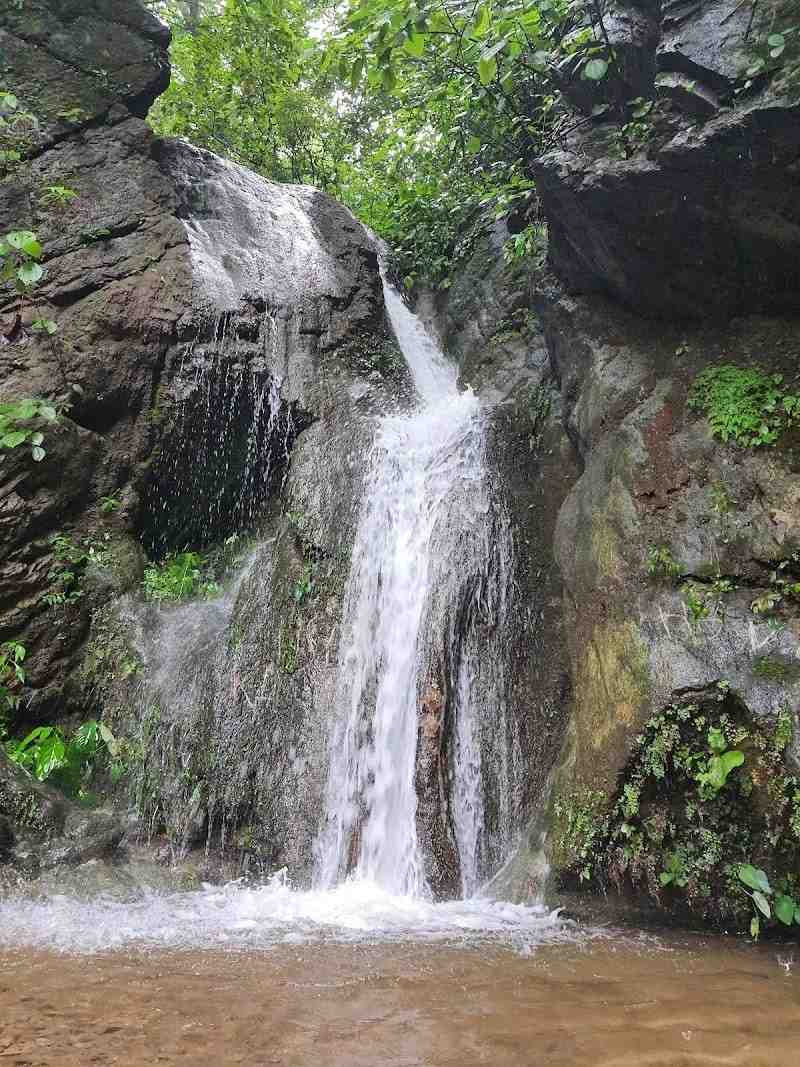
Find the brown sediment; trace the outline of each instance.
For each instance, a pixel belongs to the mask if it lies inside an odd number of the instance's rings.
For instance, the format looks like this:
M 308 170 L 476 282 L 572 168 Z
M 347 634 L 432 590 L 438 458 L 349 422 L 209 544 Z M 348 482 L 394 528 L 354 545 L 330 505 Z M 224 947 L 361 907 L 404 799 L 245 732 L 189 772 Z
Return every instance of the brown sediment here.
M 0 1061 L 10 1065 L 75 1067 L 93 1064 L 223 1064 L 340 1067 L 520 1067 L 524 1065 L 614 1067 L 774 1067 L 796 1063 L 800 1052 L 800 951 L 794 965 L 792 948 L 755 947 L 710 939 L 671 935 L 666 938 L 613 938 L 584 947 L 543 947 L 527 958 L 493 948 L 469 949 L 415 944 L 346 946 L 327 943 L 280 946 L 262 953 L 151 953 L 78 957 L 23 953 L 0 953 Z

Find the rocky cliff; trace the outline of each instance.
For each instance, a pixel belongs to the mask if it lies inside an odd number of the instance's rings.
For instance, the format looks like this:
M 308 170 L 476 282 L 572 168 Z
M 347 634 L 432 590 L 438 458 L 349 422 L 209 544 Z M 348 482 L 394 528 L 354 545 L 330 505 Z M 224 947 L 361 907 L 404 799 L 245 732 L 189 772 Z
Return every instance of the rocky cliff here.
M 221 544 L 230 534 L 269 523 L 248 579 L 252 596 L 238 608 L 236 645 L 268 644 L 240 676 L 237 656 L 222 657 L 236 667 L 228 725 L 215 726 L 213 709 L 200 700 L 172 705 L 155 680 L 151 703 L 163 700 L 163 737 L 152 743 L 152 759 L 160 768 L 151 805 L 172 830 L 171 808 L 192 798 L 197 763 L 214 763 L 233 812 L 258 801 L 289 757 L 302 775 L 301 743 L 288 734 L 306 729 L 307 711 L 325 700 L 321 674 L 335 654 L 335 629 L 359 469 L 354 461 L 369 413 L 404 394 L 404 379 L 387 334 L 376 252 L 370 237 L 345 209 L 314 189 L 274 185 L 206 153 L 155 139 L 142 118 L 168 80 L 168 31 L 136 2 L 76 4 L 64 1 L 5 7 L 0 18 L 0 46 L 9 63 L 3 86 L 16 96 L 14 144 L 24 158 L 9 167 L 0 190 L 4 230 L 31 229 L 43 244 L 44 277 L 31 300 L 0 289 L 0 386 L 4 401 L 43 397 L 59 411 L 58 420 L 42 423 L 44 458 L 37 462 L 29 448 L 4 451 L 0 471 L 3 543 L 0 637 L 24 644 L 26 681 L 16 713 L 19 725 L 102 711 L 123 737 L 140 735 L 139 699 L 123 708 L 126 682 L 144 658 L 156 676 L 166 654 L 157 642 L 131 647 L 136 634 L 160 634 L 160 618 L 122 622 L 113 606 L 126 591 L 140 589 L 145 553 L 157 558 L 191 544 Z M 247 735 L 240 706 L 265 684 L 266 656 L 275 672 L 268 713 L 286 707 L 283 735 L 259 721 Z M 197 650 L 185 632 L 176 630 L 186 649 L 169 648 L 176 671 Z M 14 797 L 25 784 L 3 758 L 0 776 Z M 252 742 L 270 732 L 278 762 Z M 41 824 L 44 837 L 59 836 L 63 818 Z M 18 806 L 0 804 L 23 837 Z M 171 772 L 167 749 L 187 752 Z M 292 598 L 294 587 L 305 580 L 306 604 Z M 248 778 L 263 766 L 269 774 L 255 788 Z M 37 319 L 51 320 L 54 333 L 35 331 Z M 174 682 L 183 695 L 192 685 L 182 675 Z M 291 817 L 276 821 L 291 838 Z M 217 623 L 209 618 L 204 649 Z
M 512 501 L 536 490 L 533 521 L 516 525 L 523 544 L 553 549 L 541 574 L 563 597 L 530 627 L 530 648 L 553 664 L 566 657 L 569 693 L 552 722 L 536 717 L 540 757 L 551 769 L 546 818 L 535 817 L 508 884 L 523 894 L 544 875 L 537 849 L 545 826 L 550 892 L 585 883 L 655 906 L 726 923 L 746 921 L 747 899 L 730 886 L 732 862 L 755 862 L 781 877 L 797 859 L 798 667 L 800 624 L 793 592 L 800 534 L 797 431 L 786 417 L 773 443 L 754 445 L 713 434 L 696 398 L 698 376 L 723 366 L 778 385 L 755 424 L 797 388 L 800 327 L 798 323 L 800 110 L 797 88 L 783 71 L 750 83 L 742 73 L 767 26 L 734 0 L 706 5 L 616 5 L 606 16 L 623 89 L 646 120 L 637 127 L 589 114 L 603 98 L 576 77 L 563 88 L 576 110 L 576 133 L 536 162 L 539 201 L 528 216 L 540 236 L 539 258 L 504 265 L 502 228 L 477 253 L 438 308 L 440 327 L 470 383 L 510 394 L 505 405 L 517 434 L 528 424 L 509 372 L 542 383 L 541 425 L 525 458 L 500 443 L 499 466 Z M 744 766 L 719 790 L 705 779 L 715 752 L 743 754 Z M 745 398 L 723 393 L 717 399 L 729 415 Z
M 495 887 L 518 896 L 588 886 L 718 922 L 741 922 L 748 901 L 730 885 L 732 862 L 755 862 L 785 881 L 797 862 L 800 545 L 797 433 L 800 111 L 789 67 L 768 64 L 750 79 L 740 74 L 775 23 L 731 0 L 695 6 L 642 2 L 605 10 L 610 80 L 596 87 L 564 70 L 563 96 L 575 110 L 571 134 L 535 163 L 539 198 L 510 225 L 531 228 L 533 255 L 506 262 L 507 227 L 499 223 L 442 294 L 421 304 L 491 413 L 488 448 L 501 510 L 513 536 L 514 608 L 506 649 L 517 775 L 509 807 L 524 841 Z M 408 380 L 387 331 L 374 245 L 348 211 L 312 189 L 272 184 L 206 153 L 154 139 L 141 117 L 167 80 L 166 33 L 137 3 L 31 2 L 0 17 L 14 93 L 30 114 L 23 156 L 0 186 L 3 219 L 36 231 L 44 245 L 44 277 L 34 302 L 0 291 L 2 397 L 44 397 L 60 412 L 42 426 L 44 459 L 15 448 L 0 463 L 0 513 L 5 536 L 0 637 L 20 639 L 28 650 L 20 722 L 98 713 L 124 747 L 128 776 L 140 832 L 165 832 L 171 857 L 207 840 L 230 844 L 243 867 L 308 874 L 322 811 L 342 600 L 361 482 L 375 414 L 407 402 Z M 24 867 L 89 858 L 117 845 L 123 829 L 100 812 L 88 822 L 51 791 L 35 788 L 0 756 L 0 858 Z M 140 595 L 143 565 L 189 545 L 212 546 L 221 562 L 220 590 L 209 601 L 165 610 Z M 436 852 L 452 727 L 437 688 L 422 697 L 417 780 L 421 829 Z M 37 317 L 54 321 L 54 334 L 33 330 Z

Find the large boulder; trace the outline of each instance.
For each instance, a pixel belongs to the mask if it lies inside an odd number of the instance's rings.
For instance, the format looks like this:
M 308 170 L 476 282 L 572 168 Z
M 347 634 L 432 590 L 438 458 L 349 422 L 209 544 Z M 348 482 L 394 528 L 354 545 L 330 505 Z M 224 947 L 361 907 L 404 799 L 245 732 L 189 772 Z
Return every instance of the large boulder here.
M 29 718 L 51 716 L 63 701 L 67 680 L 77 667 L 93 611 L 130 587 L 129 538 L 139 538 L 150 553 L 218 539 L 253 521 L 268 498 L 285 480 L 288 455 L 298 434 L 334 406 L 334 395 L 359 380 L 352 399 L 363 409 L 387 368 L 381 288 L 373 242 L 348 211 L 317 190 L 276 185 L 187 145 L 157 141 L 141 117 L 168 80 L 167 30 L 137 3 L 40 3 L 2 12 L 0 23 L 14 61 L 8 86 L 40 122 L 27 160 L 0 187 L 0 211 L 9 224 L 35 229 L 45 246 L 45 276 L 34 303 L 21 307 L 11 290 L 0 290 L 0 328 L 7 338 L 0 382 L 3 399 L 39 396 L 55 402 L 62 412 L 56 427 L 44 426 L 46 456 L 39 464 L 21 447 L 0 460 L 0 523 L 4 529 L 0 639 L 13 635 L 25 645 L 28 689 L 20 711 Z M 76 551 L 104 561 L 105 581 L 84 583 L 62 602 L 52 603 L 62 565 L 52 538 L 67 535 Z M 79 195 L 65 207 L 41 198 L 42 188 L 68 186 Z M 45 340 L 30 329 L 34 317 L 53 318 L 59 331 Z M 212 398 L 217 407 L 202 436 L 195 406 Z M 57 100 L 40 87 L 59 84 Z M 319 447 L 325 448 L 325 431 L 314 430 Z M 259 429 L 250 441 L 255 403 Z M 241 474 L 246 490 L 232 487 Z
M 657 71 L 655 88 L 635 92 L 623 84 L 614 100 L 629 101 L 623 116 L 611 110 L 591 127 L 581 122 L 569 141 L 535 161 L 534 173 L 549 227 L 549 256 L 552 267 L 573 292 L 601 292 L 646 315 L 721 318 L 744 311 L 797 311 L 800 306 L 800 190 L 796 161 L 800 147 L 800 107 L 796 90 L 778 77 L 766 87 L 757 80 L 742 94 L 747 55 L 755 38 L 768 32 L 747 6 L 731 0 L 708 4 L 664 6 L 651 35 L 641 32 L 642 11 L 629 23 L 613 10 L 608 13 L 609 25 L 628 42 L 628 49 L 647 56 L 650 70 Z M 629 76 L 612 66 L 605 92 Z M 644 114 L 636 109 L 636 95 L 658 104 Z M 585 110 L 592 101 L 574 101 Z

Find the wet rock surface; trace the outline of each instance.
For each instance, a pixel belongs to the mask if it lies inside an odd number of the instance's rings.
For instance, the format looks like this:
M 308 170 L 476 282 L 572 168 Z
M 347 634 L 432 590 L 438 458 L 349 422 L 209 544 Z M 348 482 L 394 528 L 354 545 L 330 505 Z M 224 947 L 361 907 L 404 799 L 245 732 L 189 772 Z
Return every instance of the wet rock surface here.
M 530 623 L 521 631 L 516 706 L 528 709 L 529 732 L 523 749 L 532 804 L 517 856 L 495 881 L 498 892 L 522 897 L 559 884 L 567 868 L 575 875 L 577 857 L 555 849 L 556 817 L 581 818 L 577 797 L 617 797 L 637 738 L 647 720 L 667 706 L 730 692 L 742 717 L 767 731 L 791 708 L 795 739 L 784 753 L 787 774 L 797 767 L 798 627 L 796 607 L 786 600 L 772 621 L 752 607 L 774 588 L 774 574 L 792 563 L 800 538 L 797 433 L 788 430 L 773 448 L 746 448 L 712 437 L 707 420 L 686 404 L 693 381 L 712 364 L 753 365 L 795 387 L 800 340 L 796 308 L 798 107 L 767 88 L 733 107 L 717 106 L 733 88 L 743 30 L 735 4 L 661 10 L 660 44 L 651 42 L 659 78 L 696 78 L 692 91 L 716 94 L 714 106 L 691 123 L 672 113 L 663 137 L 629 159 L 612 159 L 602 124 L 537 162 L 538 189 L 549 235 L 547 254 L 516 267 L 502 262 L 503 228 L 461 270 L 450 291 L 438 300 L 434 315 L 462 365 L 462 377 L 497 403 L 499 481 L 509 501 L 522 575 L 519 594 Z M 675 564 L 669 577 L 651 565 L 659 549 Z M 538 416 L 531 422 L 523 399 L 533 396 Z M 692 612 L 688 590 L 703 602 Z M 549 672 L 533 683 L 537 663 Z
M 748 311 L 798 311 L 800 228 L 797 161 L 800 150 L 800 103 L 782 86 L 736 95 L 733 88 L 741 86 L 755 40 L 764 31 L 748 5 L 722 0 L 710 4 L 664 5 L 659 15 L 645 16 L 653 33 L 642 35 L 639 5 L 611 10 L 609 24 L 623 43 L 618 60 L 624 77 L 632 48 L 648 74 L 635 86 L 623 85 L 616 100 L 667 98 L 672 108 L 654 110 L 644 119 L 641 143 L 627 144 L 618 129 L 605 116 L 598 122 L 581 125 L 570 141 L 538 158 L 533 170 L 549 225 L 549 261 L 573 292 L 599 291 L 645 315 L 716 318 Z M 572 102 L 588 114 L 594 101 L 577 73 L 565 88 Z M 618 86 L 619 76 L 610 74 L 607 83 Z
M 37 308 L 18 309 L 13 293 L 1 292 L 0 387 L 5 399 L 41 395 L 64 406 L 57 426 L 47 431 L 41 464 L 19 449 L 0 464 L 0 525 L 4 531 L 0 637 L 11 636 L 25 645 L 27 682 L 18 714 L 23 723 L 56 719 L 91 704 L 128 737 L 142 733 L 141 707 L 115 701 L 133 697 L 126 672 L 141 660 L 126 629 L 137 608 L 111 618 L 111 603 L 127 592 L 138 603 L 144 552 L 162 554 L 195 543 L 220 541 L 242 526 L 263 526 L 258 561 L 234 614 L 234 637 L 216 688 L 181 687 L 198 698 L 163 709 L 163 749 L 154 741 L 152 788 L 164 808 L 187 801 L 172 843 L 179 849 L 205 834 L 211 788 L 206 775 L 174 782 L 188 767 L 166 755 L 183 746 L 192 765 L 218 755 L 218 822 L 243 825 L 243 812 L 264 802 L 277 862 L 295 833 L 292 795 L 318 804 L 321 785 L 307 788 L 305 747 L 325 744 L 324 707 L 360 474 L 359 458 L 369 443 L 369 415 L 407 395 L 407 382 L 386 327 L 376 251 L 368 234 L 346 209 L 314 189 L 276 185 L 204 152 L 155 139 L 141 117 L 168 81 L 167 30 L 137 3 L 25 4 L 25 13 L 3 9 L 0 26 L 14 63 L 9 86 L 40 122 L 29 162 L 0 186 L 0 214 L 35 227 L 45 247 L 46 274 Z M 102 549 L 101 563 L 81 575 L 80 595 L 53 606 L 53 534 Z M 41 205 L 42 185 L 67 185 L 79 195 L 64 211 Z M 50 342 L 29 330 L 36 314 L 54 318 L 59 329 Z M 304 813 L 295 848 L 307 858 L 313 810 Z M 201 632 L 199 646 L 187 646 L 185 664 L 198 671 L 197 655 L 212 648 Z M 302 604 L 293 595 L 313 565 L 314 579 Z M 209 630 L 218 639 L 233 610 L 232 601 Z M 261 694 L 263 720 L 246 714 L 254 692 Z M 219 689 L 223 703 L 216 713 L 205 697 Z M 205 803 L 187 803 L 202 779 Z M 36 87 L 60 85 L 58 100 Z M 273 502 L 282 491 L 289 520 Z M 7 817 L 6 842 L 18 822 Z M 143 626 L 159 626 L 145 611 Z M 104 512 L 103 497 L 117 502 Z

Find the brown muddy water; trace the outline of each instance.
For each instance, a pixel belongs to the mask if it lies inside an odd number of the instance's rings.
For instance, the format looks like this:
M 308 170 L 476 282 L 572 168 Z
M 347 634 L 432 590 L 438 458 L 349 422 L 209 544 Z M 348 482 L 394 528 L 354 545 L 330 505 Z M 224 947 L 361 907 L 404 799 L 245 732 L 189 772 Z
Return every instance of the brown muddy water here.
M 280 944 L 257 950 L 156 949 L 81 955 L 59 954 L 26 948 L 0 950 L 0 1065 L 169 1064 L 235 1064 L 292 1067 L 470 1067 L 478 1064 L 619 1067 L 713 1067 L 793 1067 L 800 1064 L 800 948 L 751 945 L 694 936 L 605 933 L 583 943 L 543 944 L 524 954 L 502 946 L 395 943 L 327 943 Z

